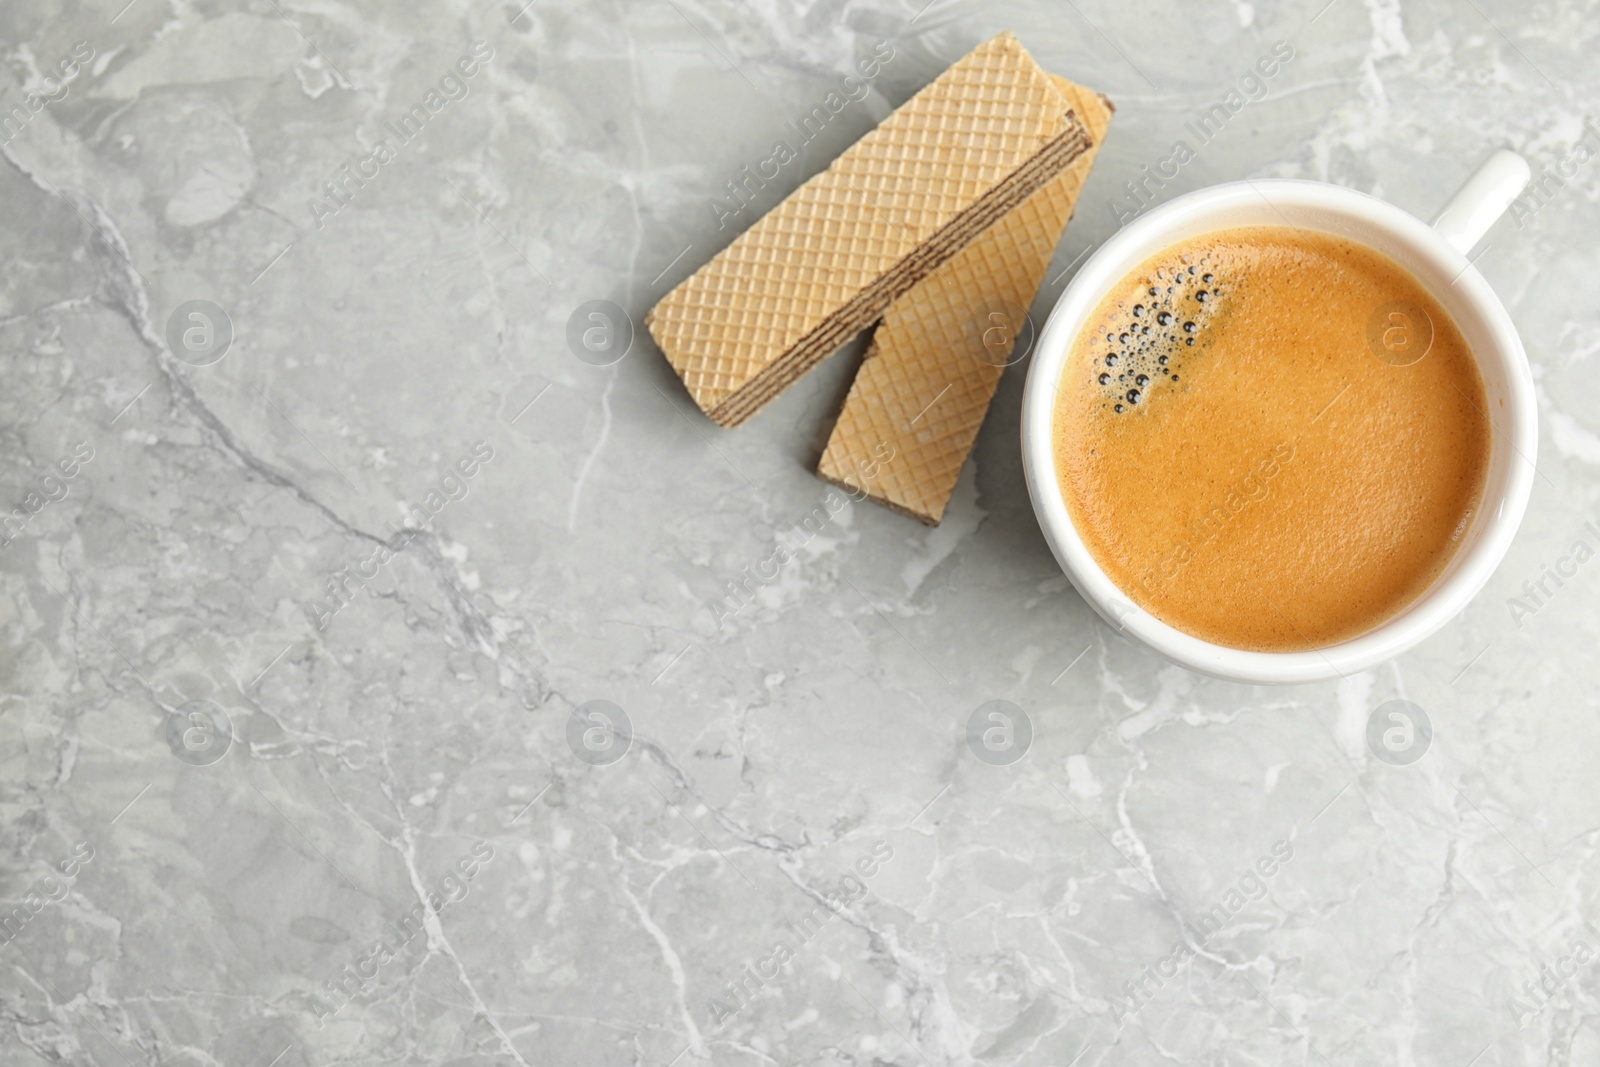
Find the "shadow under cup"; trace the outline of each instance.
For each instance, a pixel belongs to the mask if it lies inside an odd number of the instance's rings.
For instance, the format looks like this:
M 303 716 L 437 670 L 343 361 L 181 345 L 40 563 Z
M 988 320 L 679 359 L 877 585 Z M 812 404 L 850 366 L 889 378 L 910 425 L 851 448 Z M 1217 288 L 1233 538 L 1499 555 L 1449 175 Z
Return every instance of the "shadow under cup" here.
M 1062 567 L 1082 596 L 1116 629 L 1181 665 L 1216 677 L 1252 683 L 1310 682 L 1367 669 L 1408 649 L 1445 625 L 1482 588 L 1506 552 L 1530 495 L 1537 436 L 1532 383 L 1521 341 L 1497 296 L 1463 254 L 1436 230 L 1400 209 L 1359 192 L 1317 182 L 1267 179 L 1222 185 L 1183 196 L 1152 211 L 1113 236 L 1088 260 L 1057 303 L 1039 337 L 1023 403 L 1022 444 L 1027 484 L 1044 534 Z M 1056 393 L 1075 341 L 1109 289 L 1146 260 L 1169 246 L 1215 231 L 1247 226 L 1277 226 L 1323 231 L 1371 247 L 1408 270 L 1452 317 L 1473 353 L 1485 385 L 1492 441 L 1483 495 L 1459 541 L 1454 556 L 1426 592 L 1394 616 L 1356 638 L 1309 652 L 1250 652 L 1211 644 L 1175 629 L 1136 606 L 1101 570 L 1073 526 L 1054 467 L 1054 425 Z

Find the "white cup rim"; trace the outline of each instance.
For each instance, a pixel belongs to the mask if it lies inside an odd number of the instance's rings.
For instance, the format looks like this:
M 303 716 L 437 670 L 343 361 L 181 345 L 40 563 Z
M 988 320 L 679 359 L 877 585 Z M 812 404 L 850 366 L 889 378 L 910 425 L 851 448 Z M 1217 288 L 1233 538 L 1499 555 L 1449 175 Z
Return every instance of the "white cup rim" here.
M 1476 238 L 1441 232 L 1452 209 L 1466 196 L 1465 190 L 1432 227 L 1399 208 L 1359 191 L 1320 182 L 1292 179 L 1264 179 L 1228 183 L 1186 194 L 1155 208 L 1114 234 L 1086 261 L 1058 299 L 1037 339 L 1024 393 L 1021 434 L 1025 479 L 1044 536 L 1069 579 L 1088 603 L 1118 631 L 1187 669 L 1228 680 L 1260 684 L 1297 683 L 1325 680 L 1371 668 L 1411 648 L 1446 625 L 1482 589 L 1506 553 L 1527 506 L 1537 448 L 1537 412 L 1533 384 L 1522 343 L 1500 299 L 1460 249 Z M 1321 649 L 1296 652 L 1245 651 L 1208 642 L 1167 625 L 1135 604 L 1100 568 L 1074 526 L 1056 475 L 1053 430 L 1056 390 L 1075 339 L 1107 290 L 1149 255 L 1182 239 L 1174 230 L 1264 201 L 1274 208 L 1345 220 L 1384 234 L 1453 281 L 1450 301 L 1476 315 L 1477 335 L 1490 343 L 1472 345 L 1484 379 L 1502 381 L 1504 406 L 1497 412 L 1491 397 L 1492 450 L 1491 465 L 1507 461 L 1492 499 L 1488 485 L 1464 543 L 1435 584 L 1401 612 L 1362 635 Z M 1221 223 L 1193 233 L 1240 223 Z

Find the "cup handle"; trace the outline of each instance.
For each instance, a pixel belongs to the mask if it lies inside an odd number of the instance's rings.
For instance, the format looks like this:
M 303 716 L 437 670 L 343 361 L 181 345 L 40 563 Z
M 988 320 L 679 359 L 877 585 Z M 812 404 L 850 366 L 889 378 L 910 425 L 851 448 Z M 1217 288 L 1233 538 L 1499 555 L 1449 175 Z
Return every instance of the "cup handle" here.
M 1477 244 L 1492 225 L 1521 193 L 1530 180 L 1531 171 L 1526 159 L 1514 152 L 1502 148 L 1489 157 L 1462 185 L 1433 220 L 1432 227 L 1464 256 Z

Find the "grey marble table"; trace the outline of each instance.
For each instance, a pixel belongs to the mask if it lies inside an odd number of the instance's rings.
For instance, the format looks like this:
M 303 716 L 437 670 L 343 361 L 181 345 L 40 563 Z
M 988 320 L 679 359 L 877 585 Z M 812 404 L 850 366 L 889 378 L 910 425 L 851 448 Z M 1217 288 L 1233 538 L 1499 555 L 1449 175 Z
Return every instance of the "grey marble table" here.
M 0 9 L 0 449 L 4 472 L 0 686 L 0 1062 L 11 1065 L 722 1064 L 1592 1064 L 1600 1061 L 1597 582 L 1600 515 L 1600 174 L 1594 128 L 1600 8 L 1561 0 L 1240 0 L 1210 3 L 635 0 L 605 3 L 23 1 Z M 1496 578 L 1463 616 L 1401 660 L 1337 683 L 1262 690 L 1210 681 L 1158 661 L 1099 623 L 1054 565 L 1027 503 L 1015 438 L 1024 365 L 1008 371 L 943 526 L 930 530 L 867 503 L 847 503 L 772 577 L 748 579 L 828 493 L 811 472 L 860 352 L 836 356 L 739 431 L 719 431 L 701 416 L 638 324 L 655 299 L 972 45 L 1010 27 L 1048 68 L 1108 93 L 1117 119 L 1033 314 L 1044 315 L 1085 253 L 1148 203 L 1245 175 L 1309 177 L 1358 187 L 1426 217 L 1493 148 L 1524 152 L 1542 181 L 1491 233 L 1476 263 L 1505 299 L 1531 354 L 1541 411 L 1539 471 L 1526 523 Z M 834 91 L 850 97 L 775 180 L 740 203 L 727 186 Z M 972 714 L 997 699 L 1023 709 L 1008 749 L 968 745 Z M 1394 699 L 1419 707 L 1431 725 L 1396 747 L 1368 737 Z M 568 339 L 612 303 L 604 360 Z M 868 84 L 843 81 L 879 45 L 892 54 Z M 1269 79 L 1251 73 L 1280 44 L 1293 54 Z

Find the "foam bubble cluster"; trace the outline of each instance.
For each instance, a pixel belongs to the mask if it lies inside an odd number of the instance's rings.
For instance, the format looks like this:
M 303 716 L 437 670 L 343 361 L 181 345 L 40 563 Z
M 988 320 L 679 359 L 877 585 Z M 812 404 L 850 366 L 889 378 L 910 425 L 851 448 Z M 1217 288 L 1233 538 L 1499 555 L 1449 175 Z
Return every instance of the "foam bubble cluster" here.
M 1099 334 L 1090 345 L 1097 381 L 1113 411 L 1121 414 L 1149 401 L 1155 389 L 1180 381 L 1184 358 L 1193 353 L 1226 290 L 1213 271 L 1207 269 L 1207 256 L 1196 263 L 1181 262 L 1156 269 L 1133 294 L 1118 303 L 1101 321 Z

